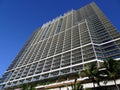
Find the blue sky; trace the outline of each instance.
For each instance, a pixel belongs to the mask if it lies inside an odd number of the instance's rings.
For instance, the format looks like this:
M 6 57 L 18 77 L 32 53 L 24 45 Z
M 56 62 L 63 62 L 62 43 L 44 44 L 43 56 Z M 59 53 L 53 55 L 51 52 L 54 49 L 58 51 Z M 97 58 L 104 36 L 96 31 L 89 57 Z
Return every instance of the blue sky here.
M 0 0 L 0 78 L 1 76 L 10 64 L 20 50 L 23 46 L 34 30 L 41 26 L 46 22 L 51 20 L 56 17 L 59 16 L 72 9 L 78 9 L 83 6 L 93 1 L 100 7 L 105 14 L 116 27 L 119 31 L 120 29 L 120 0 Z

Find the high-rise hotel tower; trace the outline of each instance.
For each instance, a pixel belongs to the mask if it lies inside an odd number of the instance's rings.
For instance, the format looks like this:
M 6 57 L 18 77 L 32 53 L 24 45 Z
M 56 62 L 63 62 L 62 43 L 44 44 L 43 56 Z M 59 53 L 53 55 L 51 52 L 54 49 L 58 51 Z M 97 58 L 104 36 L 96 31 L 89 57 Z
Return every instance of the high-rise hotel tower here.
M 2 90 L 2 88 L 8 88 L 14 86 L 18 86 L 25 83 L 28 83 L 40 81 L 47 79 L 64 75 L 69 75 L 67 74 L 75 73 L 82 70 L 86 64 L 93 62 L 95 62 L 99 67 L 99 61 L 107 59 L 107 58 L 120 59 L 120 34 L 108 19 L 101 11 L 96 5 L 95 3 L 91 3 L 77 10 L 73 10 L 64 14 L 64 15 L 54 19 L 51 21 L 45 24 L 37 30 L 35 31 L 22 49 L 8 68 L 5 72 L 3 76 L 0 80 L 0 90 Z

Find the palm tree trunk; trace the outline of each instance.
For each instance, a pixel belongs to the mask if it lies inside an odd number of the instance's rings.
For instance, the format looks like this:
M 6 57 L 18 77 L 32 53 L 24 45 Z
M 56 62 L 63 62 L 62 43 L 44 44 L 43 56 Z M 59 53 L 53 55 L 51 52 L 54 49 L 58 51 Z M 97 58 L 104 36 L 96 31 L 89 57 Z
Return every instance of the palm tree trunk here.
M 98 80 L 97 83 L 97 87 L 98 85 L 97 90 L 98 90 L 102 89 L 101 88 L 100 82 Z
M 118 89 L 116 90 L 120 90 L 117 84 L 116 85 L 116 81 L 117 80 L 113 79 L 116 87 Z
M 67 85 L 66 89 L 67 87 L 67 90 L 69 90 L 68 85 Z
M 95 90 L 95 83 L 93 81 L 93 90 Z
M 93 84 L 93 90 L 95 90 L 95 85 L 93 77 L 91 80 L 92 80 Z M 89 78 L 90 80 L 90 77 Z
M 100 82 L 98 80 L 97 83 L 98 87 L 101 87 Z

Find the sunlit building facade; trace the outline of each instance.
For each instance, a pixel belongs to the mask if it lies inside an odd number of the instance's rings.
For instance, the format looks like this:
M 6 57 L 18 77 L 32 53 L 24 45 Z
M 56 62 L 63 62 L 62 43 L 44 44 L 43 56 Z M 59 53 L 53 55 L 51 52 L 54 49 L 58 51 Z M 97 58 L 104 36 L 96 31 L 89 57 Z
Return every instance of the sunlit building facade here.
M 18 86 L 25 83 L 37 82 L 42 80 L 60 76 L 60 75 L 64 75 L 68 74 L 75 73 L 84 69 L 85 65 L 89 63 L 94 62 L 99 66 L 99 62 L 108 58 L 119 59 L 120 59 L 120 34 L 112 24 L 109 20 L 96 5 L 95 3 L 91 3 L 77 10 L 70 10 L 72 11 L 66 13 L 62 16 L 60 16 L 45 24 L 41 27 L 36 30 L 35 31 L 22 49 L 19 53 L 5 72 L 3 76 L 0 80 L 1 81 L 0 85 L 1 89 L 0 90 L 3 88 L 8 88 L 14 86 Z

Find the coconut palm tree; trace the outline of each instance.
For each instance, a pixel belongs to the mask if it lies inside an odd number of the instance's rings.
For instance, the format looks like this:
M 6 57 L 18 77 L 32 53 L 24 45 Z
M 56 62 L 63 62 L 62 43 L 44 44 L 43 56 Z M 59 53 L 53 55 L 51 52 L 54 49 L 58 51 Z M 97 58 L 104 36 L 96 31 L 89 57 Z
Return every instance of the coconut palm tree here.
M 27 84 L 22 84 L 21 86 L 22 90 L 29 90 L 29 85 Z
M 94 89 L 95 89 L 95 82 L 97 82 L 98 87 L 100 87 L 100 83 L 99 70 L 97 67 L 96 63 L 90 63 L 88 64 L 87 64 L 84 70 L 80 72 L 79 71 L 79 76 L 82 77 L 88 77 L 90 81 L 91 80 L 92 80 Z
M 72 86 L 72 90 L 83 90 L 83 85 L 79 82 L 77 82 L 77 78 L 76 78 L 73 85 Z
M 36 90 L 36 88 L 34 88 L 38 85 L 34 83 L 32 84 L 30 84 L 30 90 Z
M 79 82 L 77 81 L 77 77 L 74 82 L 74 83 L 71 84 L 71 86 L 72 90 L 83 90 L 83 85 Z M 66 86 L 67 90 L 69 90 L 67 83 Z M 70 88 L 70 90 L 71 90 L 71 89 Z
M 34 84 L 24 84 L 21 86 L 22 90 L 36 90 L 35 86 L 37 85 Z
M 120 78 L 120 61 L 117 61 L 110 58 L 111 59 L 108 59 L 104 61 L 104 65 L 106 69 L 105 72 L 106 70 L 106 74 L 111 80 L 112 78 L 114 82 L 117 89 L 118 90 L 120 90 L 117 84 L 116 85 L 116 80 L 119 76 Z

